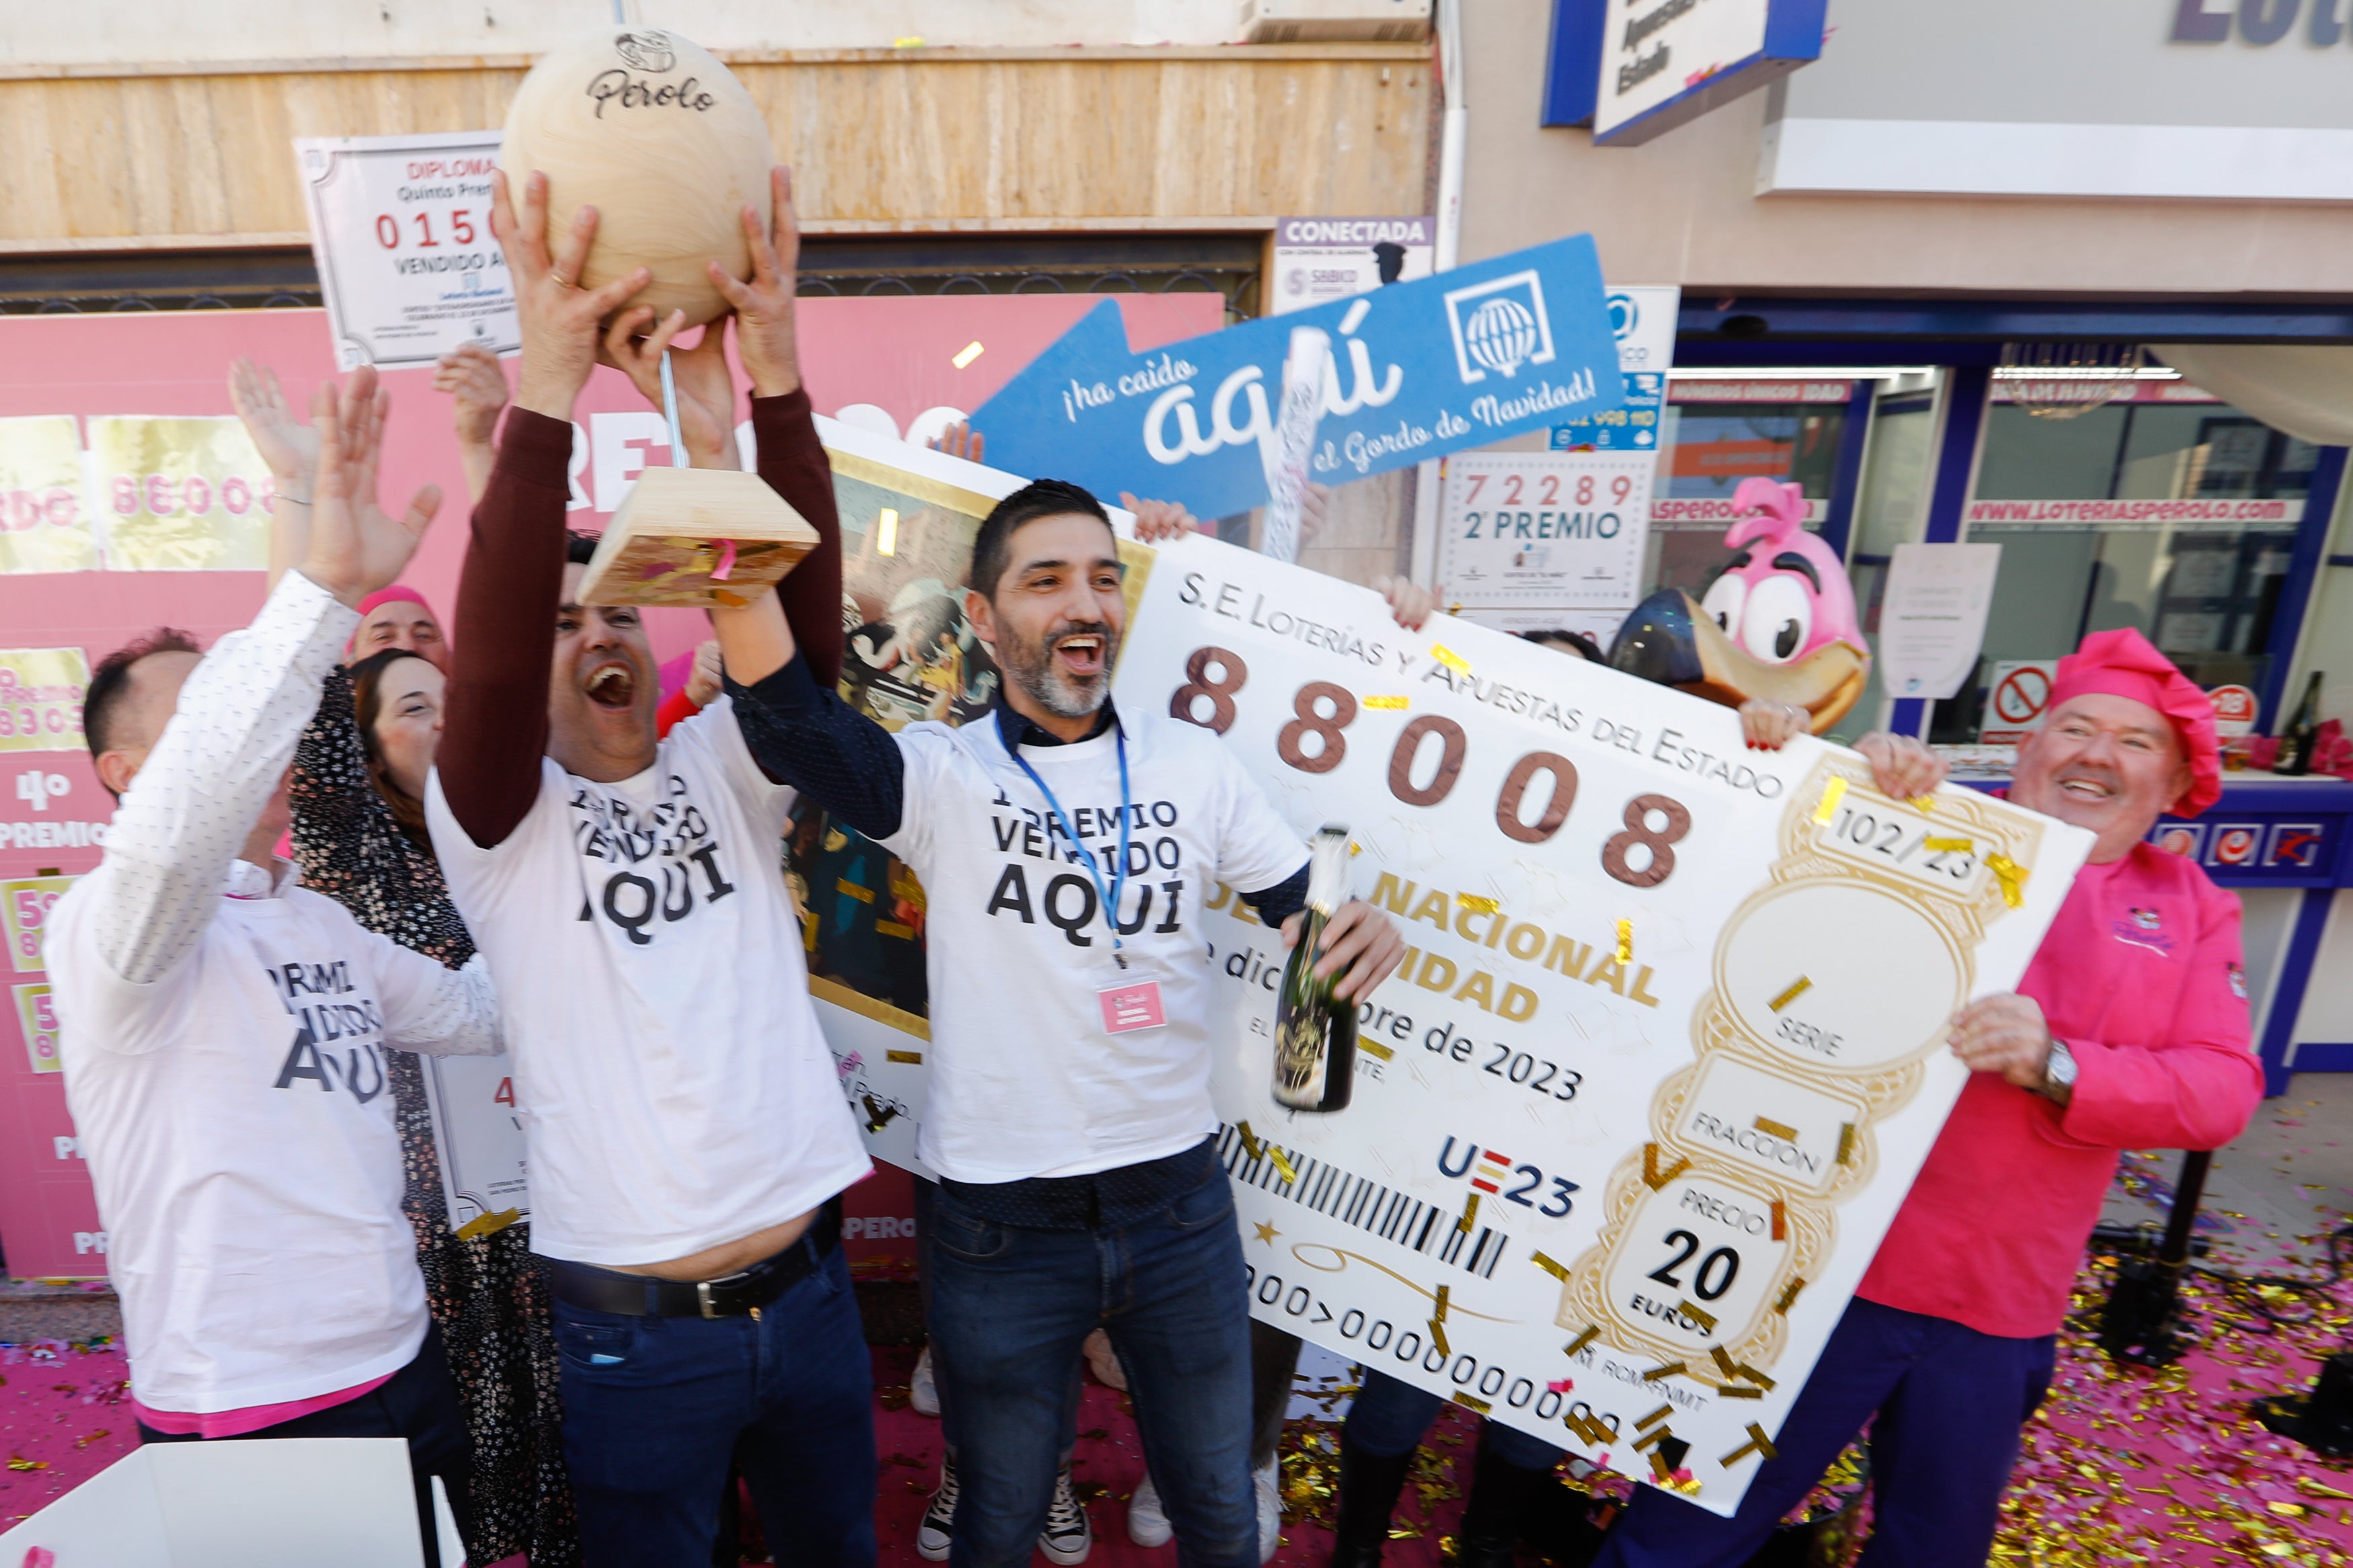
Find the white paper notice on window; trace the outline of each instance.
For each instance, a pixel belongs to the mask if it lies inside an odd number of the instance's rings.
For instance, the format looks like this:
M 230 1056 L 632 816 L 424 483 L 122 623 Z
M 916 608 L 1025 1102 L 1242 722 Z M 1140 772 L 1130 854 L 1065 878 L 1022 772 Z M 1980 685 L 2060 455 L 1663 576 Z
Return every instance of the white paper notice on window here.
M 369 364 L 385 369 L 429 365 L 450 349 L 470 341 L 502 354 L 520 348 L 512 293 L 502 254 L 491 231 L 491 184 L 502 133 L 485 131 L 413 135 L 296 139 L 296 153 L 311 222 L 315 257 L 341 370 Z
M 1895 548 L 1883 599 L 1877 652 L 1883 689 L 1894 698 L 1951 699 L 1976 668 L 2002 549 L 1995 543 L 1906 543 Z

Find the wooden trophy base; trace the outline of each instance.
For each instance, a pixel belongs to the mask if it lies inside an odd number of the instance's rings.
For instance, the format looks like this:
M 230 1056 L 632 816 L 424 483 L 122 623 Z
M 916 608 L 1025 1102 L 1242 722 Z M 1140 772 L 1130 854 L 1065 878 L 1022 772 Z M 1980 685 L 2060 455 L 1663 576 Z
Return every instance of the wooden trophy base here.
M 819 542 L 816 530 L 754 472 L 658 467 L 642 472 L 597 547 L 581 584 L 582 604 L 673 606 L 744 608 L 791 571 Z

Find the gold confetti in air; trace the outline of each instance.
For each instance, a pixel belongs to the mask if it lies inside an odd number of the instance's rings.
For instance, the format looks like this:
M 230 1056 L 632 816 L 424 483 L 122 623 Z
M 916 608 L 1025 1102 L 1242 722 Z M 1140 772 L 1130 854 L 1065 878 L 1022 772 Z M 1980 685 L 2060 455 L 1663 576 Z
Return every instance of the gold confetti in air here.
M 1366 709 L 1398 710 L 1407 710 L 1409 706 L 1409 699 L 1403 695 L 1368 695 L 1359 699 L 1359 705 Z
M 1771 1204 L 1771 1239 L 1778 1241 L 1786 1240 L 1787 1224 L 1786 1206 L 1783 1200 L 1775 1197 Z
M 1436 1318 L 1428 1321 L 1427 1324 L 1434 1348 L 1444 1357 L 1451 1357 L 1451 1349 L 1442 1326 Z
M 1672 1402 L 1662 1405 L 1638 1420 L 1636 1424 L 1638 1430 L 1645 1430 L 1672 1415 L 1675 1409 Z
M 1776 1313 L 1786 1315 L 1808 1282 L 1801 1275 L 1792 1278 L 1773 1308 Z
M 1717 1326 L 1717 1321 L 1713 1314 L 1685 1300 L 1678 1301 L 1677 1311 L 1685 1318 L 1699 1324 L 1708 1332 L 1713 1333 Z
M 1651 1190 L 1656 1191 L 1675 1179 L 1691 1165 L 1691 1162 L 1688 1156 L 1679 1156 L 1672 1165 L 1662 1170 L 1658 1163 L 1659 1146 L 1655 1142 L 1644 1144 L 1644 1181 Z
M 923 36 L 907 36 L 894 38 L 892 47 L 895 49 L 903 49 L 919 48 L 924 46 L 925 40 Z
M 1794 1142 L 1799 1138 L 1797 1130 L 1767 1117 L 1760 1115 L 1755 1118 L 1753 1124 L 1755 1130 L 1783 1141 Z
M 1768 1009 L 1777 1015 L 1811 987 L 1810 977 L 1800 975 L 1768 1003 Z
M 1491 1401 L 1465 1392 L 1458 1391 L 1451 1395 L 1452 1401 L 1484 1416 L 1492 1410 Z
M 1470 664 L 1459 655 L 1441 644 L 1432 644 L 1430 654 L 1438 663 L 1459 675 L 1468 675 L 1472 669 Z
M 1851 1159 L 1856 1141 L 1857 1128 L 1855 1123 L 1846 1122 L 1841 1124 L 1836 1155 L 1836 1163 L 1843 1166 L 1851 1163 Z
M 1966 837 L 1933 836 L 1925 836 L 1922 841 L 1923 847 L 1933 852 L 1967 853 L 1973 847 L 1973 840 Z
M 1631 964 L 1633 956 L 1630 919 L 1620 918 L 1616 921 L 1616 934 L 1617 938 L 1616 955 L 1617 962 L 1621 968 Z
M 1597 1338 L 1600 1331 L 1599 1326 L 1588 1324 L 1577 1338 L 1564 1347 L 1564 1354 L 1573 1357 Z
M 487 1212 L 468 1222 L 454 1233 L 461 1239 L 471 1239 L 490 1236 L 517 1222 L 521 1217 L 518 1207 L 494 1213 Z
M 1457 1229 L 1467 1236 L 1472 1230 L 1480 1202 L 1480 1194 L 1473 1191 L 1468 1196 L 1464 1211 L 1458 1223 Z
M 913 1065 L 921 1065 L 923 1059 L 923 1052 L 918 1051 L 893 1049 L 886 1049 L 886 1060 L 891 1063 Z
M 1746 1427 L 1749 1439 L 1746 1443 L 1726 1454 L 1719 1461 L 1720 1465 L 1726 1467 L 1753 1453 L 1767 1460 L 1776 1458 L 1778 1450 L 1759 1424 L 1750 1423 Z
M 2030 871 L 2004 854 L 1995 853 L 1986 856 L 1984 863 L 1998 879 L 2004 903 L 2010 908 L 2021 907 L 2023 900 L 2023 885 Z
M 1458 891 L 1457 903 L 1467 911 L 1491 915 L 1497 912 L 1501 907 L 1500 900 Z
M 1531 1255 L 1531 1261 L 1545 1271 L 1566 1284 L 1569 1275 L 1566 1267 L 1541 1251 L 1534 1251 Z M 1597 1329 L 1589 1332 L 1599 1332 Z
M 984 346 L 978 340 L 971 342 L 951 358 L 951 364 L 959 371 L 966 368 L 985 352 Z
M 1685 1373 L 1688 1364 L 1681 1360 L 1650 1369 L 1641 1374 L 1641 1381 L 1648 1382 L 1662 1381 L 1666 1378 Z
M 1828 783 L 1813 815 L 1813 821 L 1819 825 L 1827 825 L 1831 822 L 1837 807 L 1848 789 L 1848 781 L 1842 776 L 1833 775 Z

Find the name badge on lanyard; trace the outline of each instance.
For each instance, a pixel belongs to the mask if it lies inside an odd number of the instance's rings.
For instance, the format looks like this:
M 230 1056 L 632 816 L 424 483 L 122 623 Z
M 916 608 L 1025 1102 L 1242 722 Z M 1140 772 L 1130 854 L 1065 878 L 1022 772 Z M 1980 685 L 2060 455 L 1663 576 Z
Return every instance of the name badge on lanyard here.
M 1113 1036 L 1163 1026 L 1166 1022 L 1159 979 L 1134 970 L 1124 950 L 1118 924 L 1120 901 L 1127 874 L 1133 807 L 1124 730 L 1113 720 L 1122 793 L 1121 831 L 1117 862 L 1107 884 L 1095 854 L 1082 843 L 1052 790 L 1021 753 L 1018 744 L 1009 748 L 1014 760 L 1042 795 L 1051 814 L 1092 879 L 1112 943 L 1112 967 L 1097 994 L 1104 1031 Z

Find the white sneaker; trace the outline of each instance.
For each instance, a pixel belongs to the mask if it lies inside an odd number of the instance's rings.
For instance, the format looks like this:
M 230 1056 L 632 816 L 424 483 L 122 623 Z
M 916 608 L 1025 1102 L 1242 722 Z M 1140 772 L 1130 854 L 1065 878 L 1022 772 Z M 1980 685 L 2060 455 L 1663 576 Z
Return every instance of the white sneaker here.
M 952 1530 L 959 1490 L 956 1471 L 952 1458 L 943 1458 L 939 1484 L 920 1524 L 916 1538 L 918 1554 L 927 1562 L 942 1562 L 949 1557 L 953 1538 Z
M 1067 1464 L 1059 1472 L 1046 1523 L 1038 1541 L 1039 1548 L 1050 1561 L 1065 1568 L 1083 1563 L 1091 1553 L 1092 1535 L 1089 1520 L 1074 1491 L 1071 1471 Z
M 1173 1529 L 1163 1510 L 1148 1471 L 1129 1500 L 1126 1515 L 1126 1529 L 1130 1540 L 1140 1546 L 1157 1547 L 1167 1543 L 1173 1537 Z
M 1282 1512 L 1280 1491 L 1280 1454 L 1253 1473 L 1261 1562 L 1262 1565 L 1271 1560 L 1281 1542 Z
M 921 1353 L 911 1375 L 911 1405 L 917 1414 L 936 1418 L 941 1412 L 935 1380 L 933 1373 L 931 1351 L 927 1345 Z

